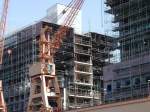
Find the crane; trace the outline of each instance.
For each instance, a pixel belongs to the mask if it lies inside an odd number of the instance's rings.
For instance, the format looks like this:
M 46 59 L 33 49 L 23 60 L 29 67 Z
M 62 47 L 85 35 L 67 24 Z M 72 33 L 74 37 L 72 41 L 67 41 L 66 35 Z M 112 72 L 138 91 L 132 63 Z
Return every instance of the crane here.
M 72 0 L 65 10 L 63 10 L 63 15 L 66 15 L 64 20 L 62 24 L 54 35 L 52 35 L 52 28 L 46 25 L 41 29 L 40 37 L 39 42 L 39 50 L 40 48 L 39 59 L 40 61 L 33 64 L 29 67 L 29 74 L 31 82 L 30 94 L 29 99 L 27 112 L 61 112 L 61 97 L 60 90 L 57 78 L 55 72 L 54 56 L 57 51 L 60 47 L 69 30 L 84 2 L 84 0 Z
M 3 8 L 2 13 L 0 24 L 0 64 L 2 64 L 3 53 L 4 45 L 4 37 L 6 26 L 7 15 L 8 9 L 9 0 L 4 0 Z
M 5 31 L 6 27 L 5 29 L 6 25 L 6 23 L 8 8 L 9 0 L 4 0 L 2 12 L 0 23 L 0 66 L 2 63 L 3 56 L 4 42 L 4 37 Z M 2 81 L 0 81 L 0 111 L 5 112 L 7 112 L 6 105 L 4 99 L 2 87 Z

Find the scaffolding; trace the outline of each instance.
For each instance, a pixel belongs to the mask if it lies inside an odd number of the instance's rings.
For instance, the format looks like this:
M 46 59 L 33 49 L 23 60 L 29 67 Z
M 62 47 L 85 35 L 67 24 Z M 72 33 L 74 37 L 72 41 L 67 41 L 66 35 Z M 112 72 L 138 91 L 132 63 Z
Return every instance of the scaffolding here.
M 148 96 L 148 81 L 150 78 L 148 66 L 149 66 L 150 48 L 150 37 L 149 39 L 150 33 L 150 1 L 148 0 L 106 0 L 106 3 L 109 8 L 106 12 L 111 14 L 115 16 L 112 22 L 118 25 L 114 27 L 113 31 L 119 33 L 119 35 L 117 39 L 119 52 L 118 53 L 120 56 L 120 62 L 116 64 L 106 67 L 105 71 L 111 68 L 111 70 L 105 73 L 106 77 L 105 81 L 106 81 L 105 87 L 106 91 L 105 93 L 106 95 L 106 101 L 109 102 L 119 101 L 131 99 L 144 97 Z M 112 76 L 115 76 L 115 78 L 108 78 L 108 74 L 109 74 L 112 73 Z M 114 73 L 110 72 L 114 70 Z M 107 80 L 109 79 L 110 81 Z

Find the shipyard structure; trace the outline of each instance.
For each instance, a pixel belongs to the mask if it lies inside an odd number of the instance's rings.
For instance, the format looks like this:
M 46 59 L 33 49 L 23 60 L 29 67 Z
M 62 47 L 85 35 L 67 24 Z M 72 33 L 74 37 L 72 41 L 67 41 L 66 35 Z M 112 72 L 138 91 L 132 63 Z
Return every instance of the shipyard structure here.
M 54 58 L 54 60 L 56 67 L 56 73 L 58 78 L 61 91 L 63 109 L 67 110 L 71 109 L 91 106 L 102 103 L 103 99 L 103 93 L 101 92 L 103 89 L 103 66 L 109 64 L 108 58 L 112 56 L 109 51 L 112 50 L 113 42 L 113 38 L 93 32 L 91 32 L 84 34 L 79 34 L 75 32 L 75 28 L 71 28 L 67 34 L 67 38 L 63 42 L 60 49 L 57 52 Z M 26 112 L 29 97 L 30 93 L 30 88 L 29 69 L 30 65 L 38 61 L 39 57 L 39 43 L 38 45 L 41 28 L 45 26 L 49 26 L 53 29 L 52 34 L 56 32 L 59 27 L 59 25 L 52 23 L 44 18 L 38 22 L 18 30 L 18 31 L 14 32 L 6 37 L 5 42 L 3 61 L 1 68 L 0 75 L 0 79 L 3 80 L 3 85 L 4 95 L 7 106 L 9 112 Z
M 106 0 L 106 4 L 109 8 L 106 12 L 111 14 L 115 17 L 114 18 L 112 22 L 116 24 L 117 26 L 112 30 L 120 35 L 117 39 L 118 45 L 117 49 L 121 52 L 119 53 L 120 57 L 120 62 L 116 64 L 112 64 L 104 68 L 104 80 L 105 82 L 104 87 L 105 101 L 106 103 L 122 101 L 127 100 L 143 98 L 148 96 L 150 92 L 149 90 L 150 72 L 149 65 L 150 67 L 150 12 L 150 1 L 148 0 Z

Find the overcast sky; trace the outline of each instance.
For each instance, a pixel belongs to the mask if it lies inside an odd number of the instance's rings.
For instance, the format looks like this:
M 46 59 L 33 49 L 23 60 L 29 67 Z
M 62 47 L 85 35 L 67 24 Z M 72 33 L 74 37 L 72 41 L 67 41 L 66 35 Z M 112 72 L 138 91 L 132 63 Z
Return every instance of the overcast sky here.
M 10 0 L 8 17 L 7 24 L 7 33 L 17 29 L 23 26 L 25 26 L 38 20 L 46 15 L 46 10 L 53 5 L 57 3 L 66 4 L 70 2 L 72 0 Z M 106 0 L 85 0 L 85 2 L 83 8 L 82 7 L 83 16 L 82 21 L 83 19 L 83 31 L 85 32 L 92 31 L 102 33 L 107 32 L 108 29 L 110 29 L 110 23 L 108 15 L 104 13 L 105 9 L 104 6 L 105 8 L 104 1 Z M 1 6 L 0 8 L 2 9 Z

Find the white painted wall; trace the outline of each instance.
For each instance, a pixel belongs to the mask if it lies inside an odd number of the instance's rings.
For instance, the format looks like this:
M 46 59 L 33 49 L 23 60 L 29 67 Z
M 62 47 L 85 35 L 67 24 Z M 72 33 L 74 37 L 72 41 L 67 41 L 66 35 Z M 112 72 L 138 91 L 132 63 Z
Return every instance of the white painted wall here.
M 50 7 L 47 11 L 47 16 L 42 20 L 44 21 L 53 23 L 61 25 L 65 18 L 67 14 L 67 13 L 61 18 L 59 18 L 59 16 L 61 13 L 66 7 L 65 5 L 59 4 L 55 4 L 54 6 Z M 75 33 L 80 34 L 82 33 L 82 11 L 79 11 L 78 16 L 77 14 L 76 18 L 73 23 L 71 27 L 73 27 L 75 31 Z

